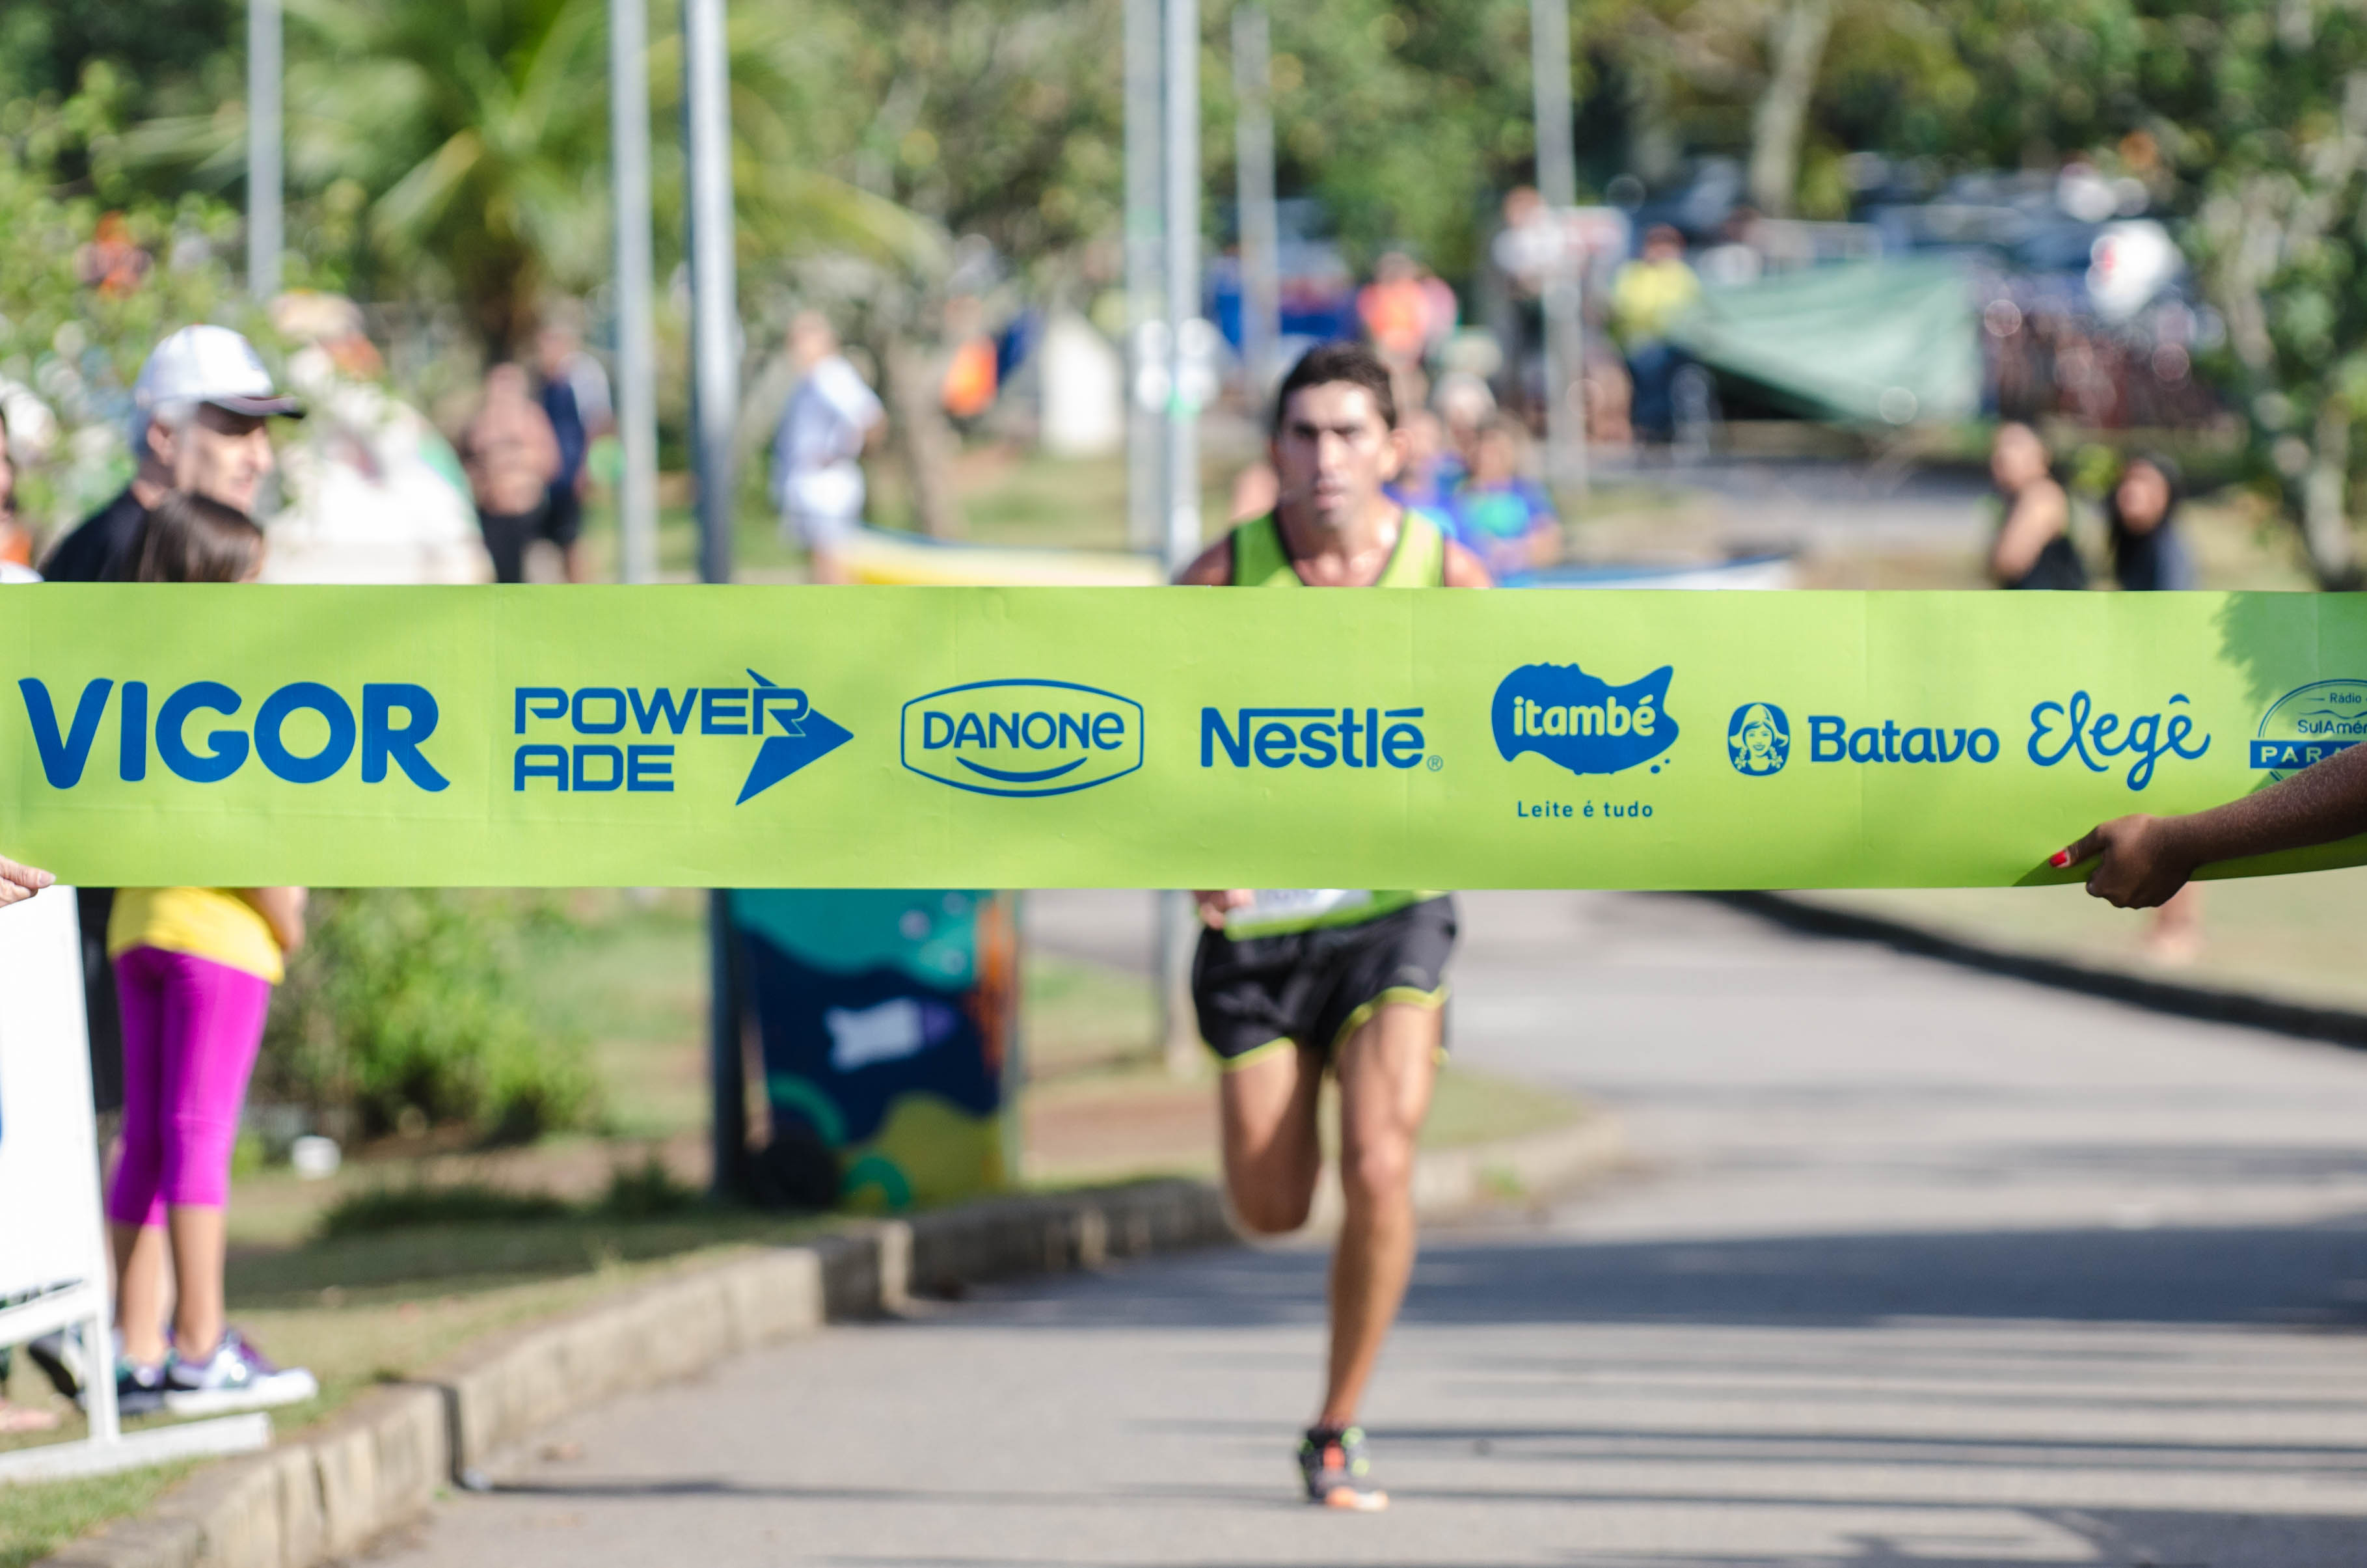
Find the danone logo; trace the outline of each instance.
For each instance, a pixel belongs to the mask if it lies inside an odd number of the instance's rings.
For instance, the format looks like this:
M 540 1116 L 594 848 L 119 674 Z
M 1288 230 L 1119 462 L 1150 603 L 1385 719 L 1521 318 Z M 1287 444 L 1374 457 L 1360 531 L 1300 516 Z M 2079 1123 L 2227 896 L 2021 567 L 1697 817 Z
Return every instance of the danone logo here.
M 1532 665 L 1514 670 L 1499 685 L 1490 713 L 1499 753 L 1508 761 L 1530 750 L 1575 774 L 1614 774 L 1661 756 L 1676 740 L 1679 727 L 1666 710 L 1666 695 L 1674 669 L 1665 666 L 1626 686 L 1612 686 L 1573 665 Z
M 1013 679 L 970 683 L 910 699 L 902 709 L 901 761 L 908 769 L 957 789 L 999 796 L 1041 796 L 1069 793 L 1104 784 L 1140 768 L 1143 757 L 1143 710 L 1140 704 L 1117 694 L 1070 682 L 1038 679 Z

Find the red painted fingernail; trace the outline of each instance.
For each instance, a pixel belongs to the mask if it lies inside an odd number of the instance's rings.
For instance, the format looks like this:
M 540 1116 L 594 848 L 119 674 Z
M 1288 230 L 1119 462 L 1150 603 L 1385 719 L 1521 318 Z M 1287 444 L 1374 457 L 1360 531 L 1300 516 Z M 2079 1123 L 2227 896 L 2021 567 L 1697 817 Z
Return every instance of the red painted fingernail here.
M 2056 869 L 2067 867 L 2070 862 L 2070 851 L 2067 848 L 2057 852 L 2050 858 L 2049 865 Z

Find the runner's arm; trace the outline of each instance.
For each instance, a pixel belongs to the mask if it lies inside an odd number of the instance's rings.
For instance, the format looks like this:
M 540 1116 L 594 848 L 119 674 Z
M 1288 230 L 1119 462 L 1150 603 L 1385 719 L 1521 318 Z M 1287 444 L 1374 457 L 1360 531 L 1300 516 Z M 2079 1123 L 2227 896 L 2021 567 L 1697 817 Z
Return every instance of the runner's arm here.
M 1443 573 L 1444 585 L 1448 587 L 1489 588 L 1495 585 L 1493 578 L 1477 558 L 1461 545 L 1450 540 L 1445 542 Z
M 1195 890 L 1194 894 L 1202 922 L 1212 929 L 1223 930 L 1228 912 L 1234 909 L 1249 906 L 1254 896 L 1252 890 L 1234 889 L 1230 890 Z
M 55 879 L 51 873 L 0 857 L 0 907 L 30 897 L 52 884 Z
M 2102 823 L 2049 862 L 2061 868 L 2101 857 L 2086 883 L 2089 892 L 2123 908 L 2155 907 L 2173 896 L 2201 865 L 2331 842 L 2367 832 L 2367 746 L 2351 746 L 2254 794 L 2199 812 L 2168 817 L 2132 815 Z
M 1174 578 L 1175 585 L 1220 586 L 1231 585 L 1233 571 L 1232 540 L 1229 533 L 1206 550 Z

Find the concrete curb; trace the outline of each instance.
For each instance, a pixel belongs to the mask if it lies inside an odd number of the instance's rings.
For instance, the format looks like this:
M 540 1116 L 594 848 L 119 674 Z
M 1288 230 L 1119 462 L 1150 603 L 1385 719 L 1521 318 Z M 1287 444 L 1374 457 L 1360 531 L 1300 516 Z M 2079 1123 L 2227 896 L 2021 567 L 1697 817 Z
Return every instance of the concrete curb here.
M 2152 977 L 2098 965 L 2017 951 L 1945 934 L 1905 921 L 1834 907 L 1781 892 L 1731 892 L 1691 894 L 1734 907 L 1790 929 L 1824 937 L 1879 943 L 1900 951 L 2179 1017 L 2231 1024 L 2356 1049 L 2367 1049 L 2367 1013 L 2284 1002 L 2252 993 Z
M 119 1521 L 47 1558 L 39 1568 L 305 1568 L 355 1555 L 376 1535 L 421 1517 L 446 1484 L 478 1485 L 487 1458 L 550 1422 L 628 1392 L 686 1377 L 734 1354 L 843 1322 L 897 1312 L 914 1295 L 950 1295 L 970 1282 L 1097 1267 L 1106 1261 L 1235 1243 L 1220 1189 L 1202 1181 L 1167 1178 L 1059 1196 L 1001 1198 L 856 1229 L 653 1282 L 553 1323 L 522 1328 L 471 1348 L 433 1378 L 377 1390 L 304 1440 L 202 1470 L 145 1517 Z M 1426 1216 L 1471 1207 L 1494 1197 L 1534 1196 L 1611 1169 L 1624 1151 L 1616 1122 L 1601 1114 L 1543 1134 L 1422 1155 L 1416 1171 L 1416 1204 Z

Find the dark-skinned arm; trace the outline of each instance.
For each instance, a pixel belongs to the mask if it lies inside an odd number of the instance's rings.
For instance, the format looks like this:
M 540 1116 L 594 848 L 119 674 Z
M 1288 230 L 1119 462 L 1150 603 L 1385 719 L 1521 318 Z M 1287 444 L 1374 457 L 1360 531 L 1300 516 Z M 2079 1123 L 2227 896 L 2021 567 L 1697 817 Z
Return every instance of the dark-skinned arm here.
M 2086 885 L 2090 893 L 2123 908 L 2154 907 L 2167 902 L 2202 865 L 2328 843 L 2367 833 L 2367 745 L 2354 745 L 2259 792 L 2194 813 L 2164 817 L 2132 815 L 2103 823 L 2050 860 L 2058 868 L 2098 858 Z

